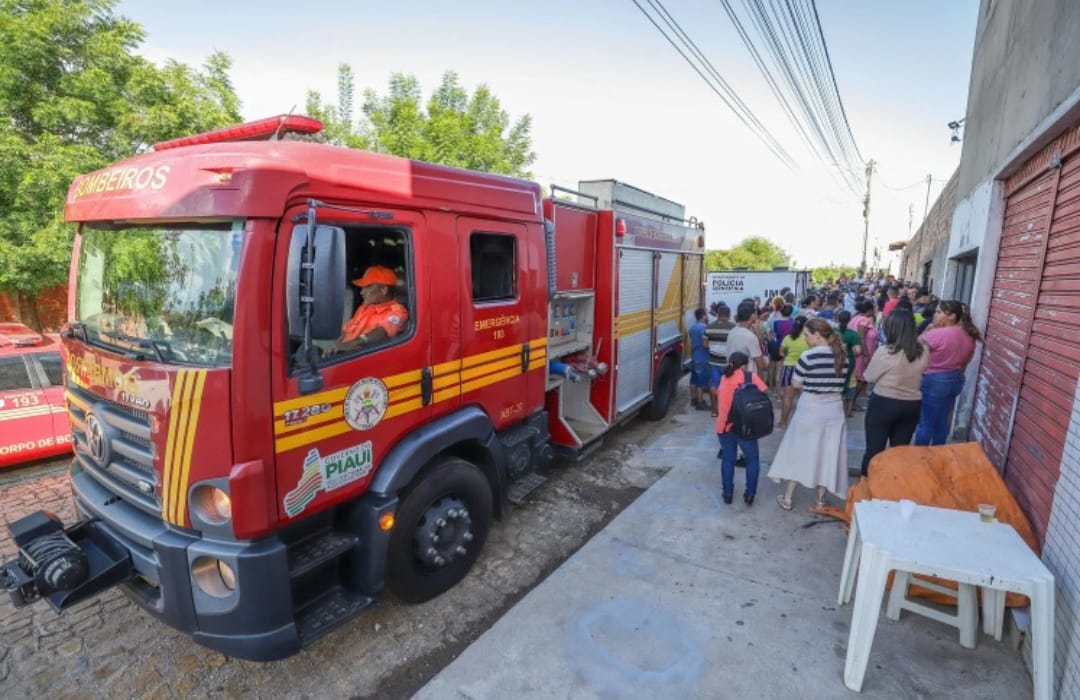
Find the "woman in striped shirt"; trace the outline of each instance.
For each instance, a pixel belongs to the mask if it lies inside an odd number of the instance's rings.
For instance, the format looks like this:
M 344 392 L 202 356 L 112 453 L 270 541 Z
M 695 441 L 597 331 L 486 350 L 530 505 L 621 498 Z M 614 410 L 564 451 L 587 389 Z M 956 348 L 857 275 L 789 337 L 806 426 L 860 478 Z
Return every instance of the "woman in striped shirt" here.
M 791 511 L 796 484 L 817 489 L 816 508 L 826 506 L 826 493 L 831 492 L 843 499 L 847 490 L 847 463 L 846 424 L 842 399 L 848 363 L 847 352 L 842 340 L 825 319 L 814 318 L 807 321 L 804 332 L 810 349 L 801 355 L 794 371 L 793 385 L 802 390 L 802 395 L 771 465 L 769 477 L 775 480 L 786 480 L 784 492 L 777 499 L 781 508 Z

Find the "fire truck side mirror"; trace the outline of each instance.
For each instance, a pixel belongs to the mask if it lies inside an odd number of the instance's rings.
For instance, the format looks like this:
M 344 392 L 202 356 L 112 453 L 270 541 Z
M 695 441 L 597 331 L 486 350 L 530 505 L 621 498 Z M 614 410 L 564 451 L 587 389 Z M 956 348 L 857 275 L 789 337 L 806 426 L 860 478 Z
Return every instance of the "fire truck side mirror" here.
M 303 272 L 304 249 L 307 241 L 308 225 L 304 223 L 296 226 L 292 230 L 287 267 L 287 312 L 289 333 L 290 337 L 302 340 L 305 334 L 304 301 L 310 302 L 311 340 L 334 340 L 341 336 L 346 290 L 346 251 L 344 230 L 338 227 L 319 225 L 314 228 L 314 256 L 312 262 L 312 290 L 303 289 Z

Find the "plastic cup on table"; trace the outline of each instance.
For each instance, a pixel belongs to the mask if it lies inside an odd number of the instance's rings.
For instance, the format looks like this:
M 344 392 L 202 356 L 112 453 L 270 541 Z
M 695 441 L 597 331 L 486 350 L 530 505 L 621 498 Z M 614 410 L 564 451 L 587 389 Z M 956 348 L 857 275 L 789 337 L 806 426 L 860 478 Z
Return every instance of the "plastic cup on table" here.
M 911 520 L 916 504 L 913 500 L 907 499 L 903 499 L 899 501 L 901 518 L 906 521 Z
M 981 522 L 988 523 L 992 523 L 995 519 L 996 507 L 991 504 L 978 504 L 978 510 Z

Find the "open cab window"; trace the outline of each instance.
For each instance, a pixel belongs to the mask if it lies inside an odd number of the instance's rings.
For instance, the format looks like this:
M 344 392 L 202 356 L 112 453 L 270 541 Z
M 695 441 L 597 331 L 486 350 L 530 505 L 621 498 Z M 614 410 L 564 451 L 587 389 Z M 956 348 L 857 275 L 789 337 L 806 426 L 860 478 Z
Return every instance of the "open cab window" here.
M 354 225 L 326 222 L 344 229 L 345 235 L 347 289 L 341 322 L 341 336 L 336 340 L 314 342 L 320 353 L 319 363 L 324 364 L 398 345 L 414 334 L 416 307 L 415 278 L 410 229 L 400 227 Z M 378 280 L 378 289 L 365 293 L 358 284 L 368 273 Z M 292 347 L 294 359 L 300 345 L 294 338 Z M 362 334 L 367 342 L 359 345 L 353 344 Z

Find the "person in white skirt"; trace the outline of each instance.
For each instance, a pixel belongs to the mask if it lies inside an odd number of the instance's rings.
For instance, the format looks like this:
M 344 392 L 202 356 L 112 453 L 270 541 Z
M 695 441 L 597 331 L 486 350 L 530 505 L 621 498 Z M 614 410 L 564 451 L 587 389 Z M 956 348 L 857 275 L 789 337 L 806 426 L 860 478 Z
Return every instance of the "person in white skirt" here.
M 774 458 L 768 476 L 774 480 L 786 480 L 784 492 L 776 498 L 782 510 L 792 510 L 794 493 L 797 483 L 817 490 L 816 508 L 825 507 L 828 492 L 844 498 L 848 487 L 846 425 L 842 398 L 847 368 L 847 353 L 841 338 L 825 319 L 815 318 L 808 320 L 803 331 L 810 349 L 801 355 L 794 371 L 792 384 L 801 391 L 801 396 Z

